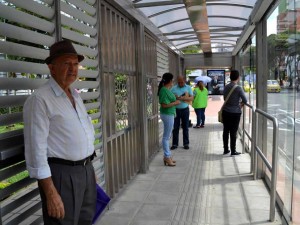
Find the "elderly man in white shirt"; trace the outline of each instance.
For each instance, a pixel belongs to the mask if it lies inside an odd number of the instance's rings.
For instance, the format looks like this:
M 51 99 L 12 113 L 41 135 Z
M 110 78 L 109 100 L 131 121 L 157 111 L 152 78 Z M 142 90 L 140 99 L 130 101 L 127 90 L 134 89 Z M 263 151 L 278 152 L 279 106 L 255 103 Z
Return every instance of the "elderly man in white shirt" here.
M 85 225 L 92 224 L 92 220 L 95 213 L 96 201 L 96 185 L 94 169 L 91 162 L 94 152 L 94 129 L 90 118 L 87 113 L 82 100 L 76 90 L 69 86 L 77 79 L 79 62 L 83 60 L 84 56 L 78 55 L 70 41 L 65 40 L 56 43 L 50 47 L 50 56 L 45 60 L 51 73 L 51 78 L 47 83 L 35 91 L 26 101 L 23 109 L 24 121 L 25 153 L 26 163 L 30 176 L 37 179 L 40 191 L 42 201 L 44 224 L 48 225 L 60 224 L 64 225 L 71 224 Z

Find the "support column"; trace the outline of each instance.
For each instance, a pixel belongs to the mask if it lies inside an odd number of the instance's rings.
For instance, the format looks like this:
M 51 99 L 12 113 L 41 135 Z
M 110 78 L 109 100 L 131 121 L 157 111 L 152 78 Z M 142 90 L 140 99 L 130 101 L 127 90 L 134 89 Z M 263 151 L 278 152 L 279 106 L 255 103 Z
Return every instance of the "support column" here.
M 145 67 L 144 62 L 145 62 L 144 58 L 145 52 L 145 29 L 143 24 L 139 23 L 137 27 L 137 66 L 138 86 L 138 90 L 139 94 L 138 99 L 138 115 L 140 123 L 140 143 L 139 143 L 141 151 L 141 165 L 140 172 L 145 173 L 149 170 L 149 151 L 148 146 L 148 131 L 146 101 L 146 79 Z
M 54 0 L 55 15 L 54 13 L 55 17 L 54 19 L 55 29 L 55 42 L 61 41 L 62 40 L 61 23 L 60 3 L 60 0 L 56 0 L 55 2 Z
M 257 68 L 256 77 L 256 107 L 266 112 L 267 112 L 267 79 L 268 73 L 267 50 L 267 41 L 266 36 L 267 28 L 266 21 L 262 20 L 256 24 L 256 56 L 257 54 L 256 61 Z M 264 153 L 266 153 L 267 141 L 267 119 L 264 117 L 258 117 L 258 133 L 256 134 L 257 138 L 257 143 Z M 257 177 L 262 178 L 266 169 L 262 161 L 258 156 L 258 164 Z

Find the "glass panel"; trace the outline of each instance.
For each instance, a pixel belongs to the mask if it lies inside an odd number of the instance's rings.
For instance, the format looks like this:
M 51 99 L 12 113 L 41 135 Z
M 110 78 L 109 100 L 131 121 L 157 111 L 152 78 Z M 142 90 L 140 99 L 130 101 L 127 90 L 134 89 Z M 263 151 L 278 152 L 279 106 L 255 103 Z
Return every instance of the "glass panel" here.
M 216 28 L 233 27 L 243 27 L 247 21 L 250 14 L 257 0 L 229 0 L 227 1 L 219 1 L 207 2 L 206 4 L 208 19 L 208 23 L 211 30 Z M 186 29 L 191 29 L 192 27 L 188 14 L 183 3 L 173 5 L 170 0 L 170 5 L 152 6 L 150 5 L 138 8 L 158 27 L 169 22 L 178 20 L 187 19 L 184 21 L 172 24 L 159 28 L 162 33 L 168 33 L 176 31 L 182 31 Z M 239 35 L 241 34 L 241 31 L 235 31 L 220 32 L 216 33 L 212 31 L 210 33 L 212 40 L 217 40 L 218 37 L 212 38 L 217 35 L 222 35 L 222 40 L 218 40 L 220 44 L 215 43 L 212 47 L 212 52 L 217 52 L 232 51 L 234 48 L 229 45 L 224 45 L 223 40 L 229 40 L 233 41 L 232 45 L 235 45 Z M 137 5 L 144 3 L 155 3 L 159 5 L 160 1 L 154 0 L 144 0 L 142 1 L 132 1 L 138 4 Z M 182 48 L 182 46 L 177 46 L 183 43 L 174 41 L 173 40 L 173 44 L 178 48 Z M 238 37 L 223 37 L 228 34 L 234 34 Z M 175 39 L 169 36 L 168 39 Z M 234 12 L 234 15 L 231 13 Z
M 175 23 L 165 26 L 161 27 L 160 29 L 163 33 L 167 33 L 172 32 L 178 30 L 189 28 L 191 28 L 191 24 L 189 20 L 184 20 L 186 21 L 183 21 Z
M 292 217 L 294 224 L 300 224 L 299 214 L 300 208 L 299 199 L 299 193 L 300 189 L 299 182 L 299 169 L 297 172 L 298 160 L 300 154 L 299 147 L 300 141 L 297 136 L 299 131 L 298 124 L 299 109 L 297 89 L 298 77 L 298 64 L 300 55 L 299 50 L 299 42 L 297 38 L 299 30 L 298 19 L 299 14 L 295 8 L 299 8 L 299 1 L 289 0 L 281 0 L 278 7 L 274 11 L 267 19 L 268 63 L 269 70 L 266 91 L 268 92 L 267 96 L 268 102 L 268 112 L 277 118 L 279 123 L 279 158 L 277 182 L 277 191 L 284 205 L 283 212 L 287 220 Z M 271 146 L 272 140 L 272 128 L 270 123 L 268 129 L 268 143 L 267 156 L 272 161 L 272 150 Z
M 252 10 L 251 8 L 241 7 L 243 6 L 237 7 L 239 6 L 226 5 L 226 3 L 223 3 L 219 5 L 221 7 L 216 7 L 216 5 L 215 4 L 210 6 L 210 4 L 207 4 L 207 11 L 210 16 L 217 15 L 229 16 L 233 16 L 232 12 L 236 12 L 234 14 L 235 17 L 238 17 L 247 18 L 250 14 Z M 245 5 L 249 5 L 248 3 Z
M 248 47 L 243 53 L 241 60 L 242 65 L 241 76 L 240 84 L 243 88 L 248 100 L 248 103 L 253 106 L 255 106 L 256 92 L 255 88 L 256 84 L 256 45 L 255 40 L 255 36 L 251 39 L 251 43 Z M 251 136 L 251 132 L 252 126 L 251 122 L 252 120 L 252 110 L 248 107 L 246 105 L 245 110 L 245 131 L 249 134 L 247 135 Z M 245 137 L 245 142 L 246 146 L 249 151 L 251 150 L 251 143 L 246 134 Z M 240 127 L 242 128 L 243 123 L 241 120 Z

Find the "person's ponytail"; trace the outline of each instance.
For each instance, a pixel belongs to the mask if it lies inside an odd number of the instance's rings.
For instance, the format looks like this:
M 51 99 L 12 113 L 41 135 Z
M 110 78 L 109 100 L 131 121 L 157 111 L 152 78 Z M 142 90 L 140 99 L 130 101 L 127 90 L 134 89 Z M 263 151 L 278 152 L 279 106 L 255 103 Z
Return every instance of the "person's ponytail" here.
M 158 89 L 157 95 L 159 96 L 159 93 L 161 89 L 164 85 L 164 80 L 162 79 L 159 84 Z
M 199 81 L 198 84 L 199 89 L 202 91 L 203 91 L 204 87 L 204 86 L 203 82 Z
M 157 94 L 159 97 L 159 93 L 162 87 L 167 84 L 171 82 L 173 79 L 173 75 L 170 73 L 164 73 L 158 87 L 158 91 Z

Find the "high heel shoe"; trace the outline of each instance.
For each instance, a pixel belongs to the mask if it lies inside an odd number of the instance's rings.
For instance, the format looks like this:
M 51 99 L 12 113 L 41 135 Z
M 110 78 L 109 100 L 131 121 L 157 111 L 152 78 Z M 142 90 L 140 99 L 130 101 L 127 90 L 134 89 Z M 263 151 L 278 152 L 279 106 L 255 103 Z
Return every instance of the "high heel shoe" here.
M 164 158 L 163 161 L 164 161 L 164 165 L 167 166 L 176 166 L 176 165 L 172 160 L 171 158 Z
M 176 163 L 176 159 L 175 161 L 171 156 L 170 158 L 173 163 Z M 164 161 L 167 160 L 167 157 L 164 157 Z

